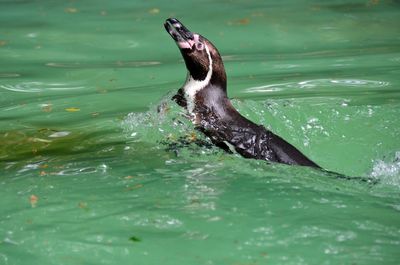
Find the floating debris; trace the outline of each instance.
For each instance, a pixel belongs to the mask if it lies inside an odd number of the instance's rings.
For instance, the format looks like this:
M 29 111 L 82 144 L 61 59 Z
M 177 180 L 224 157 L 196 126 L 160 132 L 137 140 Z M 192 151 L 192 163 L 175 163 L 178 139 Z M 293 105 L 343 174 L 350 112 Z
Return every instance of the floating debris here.
M 31 195 L 30 198 L 30 203 L 33 208 L 36 207 L 37 204 L 39 199 L 36 195 Z
M 61 132 L 56 132 L 48 136 L 48 137 L 55 138 L 64 137 L 69 135 L 71 133 L 67 131 L 59 131 Z
M 137 184 L 131 187 L 127 187 L 126 190 L 127 191 L 129 191 L 139 189 L 143 187 L 143 184 Z
M 149 10 L 148 13 L 153 15 L 158 14 L 160 13 L 160 9 L 158 8 L 153 8 Z
M 130 241 L 135 242 L 141 242 L 141 239 L 135 236 L 131 236 L 129 239 Z
M 41 108 L 43 112 L 51 112 L 52 110 L 52 104 L 41 104 Z
M 65 111 L 70 112 L 76 112 L 80 111 L 80 109 L 75 107 L 69 107 L 71 108 L 66 108 Z
M 66 7 L 64 11 L 67 13 L 77 13 L 78 11 L 78 9 L 73 7 L 68 7 L 67 9 Z
M 79 202 L 78 207 L 82 209 L 86 209 L 87 211 L 88 206 L 86 202 Z
M 228 22 L 228 25 L 248 25 L 250 23 L 250 19 L 248 18 L 244 18 L 240 19 L 231 21 Z

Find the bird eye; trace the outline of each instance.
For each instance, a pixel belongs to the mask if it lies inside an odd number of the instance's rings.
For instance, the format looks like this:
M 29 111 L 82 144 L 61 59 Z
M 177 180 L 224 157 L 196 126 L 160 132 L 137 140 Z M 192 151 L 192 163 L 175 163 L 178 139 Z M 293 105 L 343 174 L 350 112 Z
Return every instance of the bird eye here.
M 195 46 L 197 50 L 203 50 L 204 48 L 204 44 L 201 42 L 196 42 Z

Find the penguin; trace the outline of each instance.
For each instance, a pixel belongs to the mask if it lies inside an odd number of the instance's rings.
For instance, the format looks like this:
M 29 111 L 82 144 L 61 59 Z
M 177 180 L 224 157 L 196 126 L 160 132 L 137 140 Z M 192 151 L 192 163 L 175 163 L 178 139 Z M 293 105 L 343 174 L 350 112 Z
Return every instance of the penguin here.
M 211 141 L 215 145 L 230 153 L 235 152 L 246 158 L 263 160 L 290 165 L 306 166 L 321 169 L 318 165 L 307 157 L 294 146 L 261 125 L 256 124 L 240 114 L 232 104 L 227 95 L 227 77 L 222 59 L 216 47 L 206 38 L 190 31 L 176 18 L 168 18 L 164 24 L 166 30 L 176 43 L 184 60 L 187 70 L 187 78 L 184 84 L 172 98 L 177 104 L 186 109 L 189 117 L 197 129 L 206 135 Z

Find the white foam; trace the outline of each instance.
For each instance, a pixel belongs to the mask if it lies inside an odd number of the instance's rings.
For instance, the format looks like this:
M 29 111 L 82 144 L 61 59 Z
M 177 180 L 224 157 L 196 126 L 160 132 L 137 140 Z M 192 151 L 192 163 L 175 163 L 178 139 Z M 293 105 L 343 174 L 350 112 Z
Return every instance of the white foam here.
M 384 183 L 393 185 L 398 186 L 400 186 L 400 151 L 396 151 L 394 159 L 393 161 L 386 162 L 388 161 L 379 160 L 375 161 L 371 174 L 371 176 L 379 179 L 383 180 Z

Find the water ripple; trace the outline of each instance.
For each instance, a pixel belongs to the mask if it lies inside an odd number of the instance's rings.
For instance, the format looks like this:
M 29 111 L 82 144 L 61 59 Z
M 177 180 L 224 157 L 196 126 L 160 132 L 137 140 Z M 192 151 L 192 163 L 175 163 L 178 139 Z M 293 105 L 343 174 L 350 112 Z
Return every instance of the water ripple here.
M 308 80 L 296 82 L 292 82 L 272 84 L 254 87 L 246 88 L 244 92 L 251 93 L 259 93 L 281 91 L 287 89 L 294 89 L 298 88 L 305 89 L 312 89 L 318 87 L 325 87 L 338 86 L 343 87 L 352 86 L 357 87 L 368 88 L 385 87 L 390 85 L 390 83 L 385 81 L 373 80 L 351 79 L 315 79 L 313 80 Z
M 46 91 L 52 91 L 71 90 L 82 89 L 86 87 L 84 86 L 72 86 L 71 84 L 61 83 L 54 83 L 32 82 L 22 82 L 24 83 L 12 84 L 2 84 L 0 85 L 0 89 L 3 89 L 15 92 L 36 93 Z
M 160 65 L 161 63 L 162 62 L 154 61 L 116 61 L 118 62 L 106 63 L 90 63 L 70 62 L 72 63 L 66 62 L 52 62 L 46 63 L 46 66 L 60 68 L 73 68 L 77 69 L 84 68 L 84 69 L 100 67 L 117 67 L 121 68 L 126 67 L 140 67 L 149 66 Z
M 9 78 L 20 77 L 21 75 L 17 73 L 0 73 L 0 78 Z
M 63 175 L 67 176 L 76 175 L 88 174 L 99 173 L 106 173 L 108 168 L 108 166 L 104 163 L 97 166 L 93 166 L 78 168 L 68 168 L 64 170 L 62 170 L 58 172 L 54 172 L 51 174 L 55 175 L 59 175 L 61 176 Z

